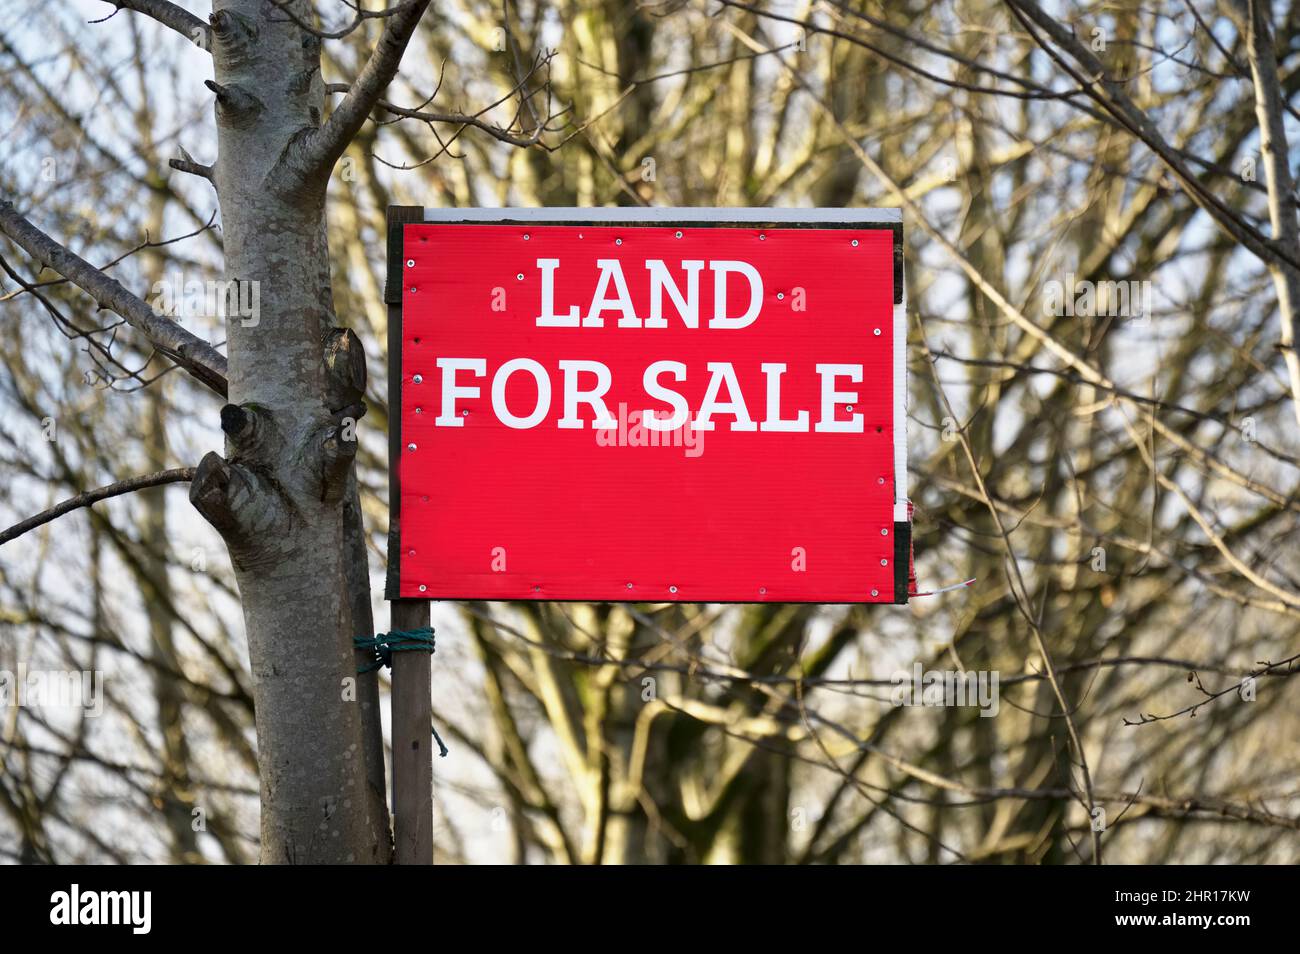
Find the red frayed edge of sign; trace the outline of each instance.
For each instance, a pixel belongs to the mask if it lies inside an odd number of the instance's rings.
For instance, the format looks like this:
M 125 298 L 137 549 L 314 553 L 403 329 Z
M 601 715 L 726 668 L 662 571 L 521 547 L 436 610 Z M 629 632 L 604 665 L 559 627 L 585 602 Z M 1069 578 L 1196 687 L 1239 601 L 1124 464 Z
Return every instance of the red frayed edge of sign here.
M 909 531 L 908 540 L 908 598 L 924 594 L 917 593 L 917 582 L 914 564 L 914 504 L 909 500 L 907 505 L 908 527 Z
M 914 564 L 914 543 L 909 548 L 908 594 L 910 598 L 936 595 L 970 586 L 977 582 L 974 578 L 928 591 L 919 593 Z M 909 528 L 913 527 L 914 504 L 908 501 L 908 516 Z

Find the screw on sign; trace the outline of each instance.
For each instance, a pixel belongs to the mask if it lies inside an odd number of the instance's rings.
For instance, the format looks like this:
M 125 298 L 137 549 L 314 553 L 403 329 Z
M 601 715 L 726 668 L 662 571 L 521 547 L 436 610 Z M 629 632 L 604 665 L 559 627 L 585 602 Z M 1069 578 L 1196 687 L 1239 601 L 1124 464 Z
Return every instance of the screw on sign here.
M 389 239 L 401 267 L 400 364 L 398 489 L 400 561 L 388 595 L 409 598 L 839 602 L 907 602 L 912 538 L 906 490 L 905 377 L 900 215 L 887 210 L 590 210 L 432 210 Z

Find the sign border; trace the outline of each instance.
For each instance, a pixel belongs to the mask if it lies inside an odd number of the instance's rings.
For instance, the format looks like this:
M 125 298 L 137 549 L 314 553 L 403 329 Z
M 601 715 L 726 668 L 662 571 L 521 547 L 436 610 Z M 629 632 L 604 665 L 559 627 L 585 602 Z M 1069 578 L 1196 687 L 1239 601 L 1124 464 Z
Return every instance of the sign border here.
M 401 547 L 400 534 L 400 481 L 397 465 L 401 458 L 402 294 L 405 226 L 413 224 L 526 224 L 649 227 L 733 227 L 889 229 L 893 234 L 894 266 L 894 508 L 894 604 L 907 604 L 911 582 L 912 536 L 907 467 L 907 351 L 906 294 L 903 261 L 903 225 L 901 209 L 885 208 L 840 209 L 690 208 L 656 207 L 444 208 L 392 205 L 386 210 L 387 254 L 384 299 L 388 311 L 389 487 L 389 520 L 385 600 L 411 599 L 399 597 Z M 611 602 L 583 600 L 562 600 L 558 602 Z M 884 601 L 861 600 L 869 604 Z

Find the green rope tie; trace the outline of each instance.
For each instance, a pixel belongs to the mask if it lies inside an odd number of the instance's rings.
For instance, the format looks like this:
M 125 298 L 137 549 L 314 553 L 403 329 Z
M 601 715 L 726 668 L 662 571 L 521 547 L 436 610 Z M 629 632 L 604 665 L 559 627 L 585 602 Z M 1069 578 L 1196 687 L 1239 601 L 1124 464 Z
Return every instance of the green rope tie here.
M 383 667 L 392 668 L 392 653 L 399 651 L 423 651 L 431 654 L 435 652 L 435 643 L 434 630 L 429 627 L 423 627 L 408 631 L 396 631 L 369 636 L 354 636 L 354 650 L 361 652 L 369 651 L 373 653 L 373 661 L 369 665 L 357 670 L 358 674 L 371 672 Z
M 370 665 L 357 669 L 358 674 L 369 673 L 383 667 L 392 668 L 392 653 L 399 651 L 423 651 L 432 654 L 436 651 L 434 631 L 431 627 L 423 627 L 408 631 L 395 631 L 368 636 L 354 636 L 354 649 L 359 652 L 373 652 L 373 660 Z M 440 749 L 440 757 L 446 757 L 449 751 L 438 734 L 435 727 L 431 726 L 431 732 Z

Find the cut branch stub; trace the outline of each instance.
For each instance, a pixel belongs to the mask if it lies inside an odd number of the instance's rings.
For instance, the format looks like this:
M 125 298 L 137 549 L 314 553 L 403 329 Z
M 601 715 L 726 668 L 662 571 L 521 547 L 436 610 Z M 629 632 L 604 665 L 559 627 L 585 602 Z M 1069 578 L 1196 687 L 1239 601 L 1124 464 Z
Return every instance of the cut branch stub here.
M 216 104 L 219 118 L 232 125 L 238 127 L 250 125 L 264 108 L 262 101 L 241 86 L 219 84 L 212 80 L 205 80 L 204 84 L 216 95 Z
M 205 455 L 196 469 L 189 491 L 189 498 L 193 506 L 224 538 L 234 534 L 239 528 L 230 504 L 230 486 L 235 472 L 220 455 L 212 451 Z
M 280 491 L 279 483 L 261 467 L 223 458 L 215 452 L 209 452 L 198 465 L 190 489 L 190 502 L 225 540 L 235 570 L 255 570 L 273 565 L 278 558 L 277 547 L 286 532 L 292 509 Z
M 214 12 L 208 17 L 214 33 L 219 40 L 229 43 L 257 38 L 258 28 L 256 22 L 241 14 L 230 10 L 219 10 Z
M 221 10 L 213 13 L 209 18 L 214 42 L 218 45 L 223 62 L 233 67 L 247 60 L 252 54 L 252 48 L 258 37 L 258 26 L 256 22 L 241 14 L 228 10 Z
M 331 503 L 341 501 L 347 486 L 347 479 L 358 448 L 355 432 L 355 419 L 346 419 L 339 424 L 330 428 L 322 444 L 322 500 Z
M 275 450 L 267 446 L 274 431 L 266 414 L 259 406 L 252 404 L 237 405 L 227 404 L 221 409 L 221 428 L 226 435 L 232 458 L 255 458 L 267 463 L 274 462 L 276 455 Z
M 234 440 L 251 428 L 252 416 L 236 405 L 227 404 L 221 410 L 221 426 L 223 431 Z
M 169 166 L 173 169 L 205 178 L 211 181 L 215 178 L 213 166 L 197 162 L 183 147 L 178 147 L 179 156 L 169 159 Z
M 363 403 L 367 380 L 367 370 L 364 349 L 358 336 L 350 329 L 334 328 L 327 333 L 324 345 L 324 361 L 327 403 L 332 413 Z

